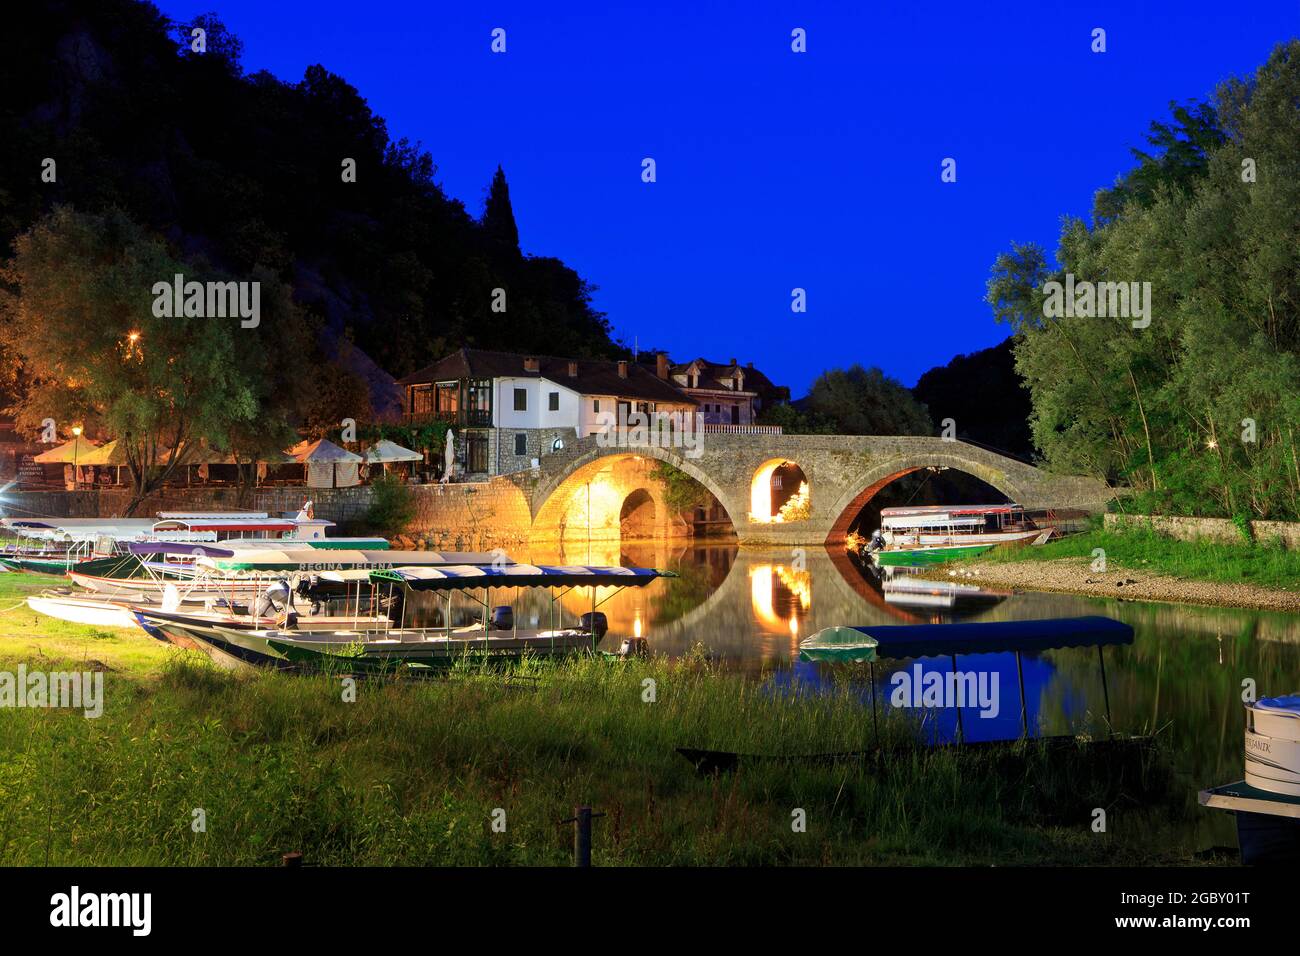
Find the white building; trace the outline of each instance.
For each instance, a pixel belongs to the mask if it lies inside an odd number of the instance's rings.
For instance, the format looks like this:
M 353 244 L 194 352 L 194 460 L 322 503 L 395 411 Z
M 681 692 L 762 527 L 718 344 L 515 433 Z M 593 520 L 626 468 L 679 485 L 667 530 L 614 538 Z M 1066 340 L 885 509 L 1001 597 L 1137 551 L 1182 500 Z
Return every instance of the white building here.
M 699 403 L 671 382 L 667 361 L 660 362 L 654 371 L 627 361 L 571 359 L 464 348 L 398 381 L 405 393 L 404 411 L 407 422 L 444 421 L 456 431 L 456 451 L 460 472 L 471 475 L 497 475 L 522 470 L 573 440 L 596 432 L 603 415 L 637 412 L 695 413 Z

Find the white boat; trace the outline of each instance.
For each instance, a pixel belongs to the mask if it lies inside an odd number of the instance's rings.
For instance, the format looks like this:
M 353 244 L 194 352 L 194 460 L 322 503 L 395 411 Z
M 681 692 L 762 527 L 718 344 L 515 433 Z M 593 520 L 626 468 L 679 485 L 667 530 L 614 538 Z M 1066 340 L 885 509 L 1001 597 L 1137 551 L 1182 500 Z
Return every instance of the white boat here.
M 1054 528 L 1041 528 L 1028 518 L 1020 505 L 1009 503 L 998 505 L 965 505 L 886 508 L 881 510 L 881 527 L 872 535 L 868 548 L 877 564 L 883 566 L 906 566 L 932 564 L 978 554 L 1000 545 L 1042 544 L 1056 532 Z
M 135 628 L 138 624 L 134 610 L 122 600 L 114 601 L 69 595 L 47 595 L 28 595 L 26 602 L 31 609 L 47 616 L 73 623 L 101 627 Z
M 1246 783 L 1258 789 L 1300 797 L 1300 693 L 1286 696 L 1260 699 L 1246 705 L 1246 726 L 1244 743 Z
M 490 564 L 405 567 L 371 571 L 363 575 L 356 571 L 332 572 L 378 589 L 386 587 L 400 595 L 408 591 L 447 593 L 481 589 L 487 593 L 482 606 L 489 607 L 492 588 L 557 588 L 563 593 L 577 587 L 592 587 L 593 610 L 579 619 L 574 626 L 565 627 L 562 620 L 550 628 L 518 629 L 511 606 L 496 607 L 480 624 L 463 627 L 404 627 L 404 600 L 398 600 L 397 619 L 376 630 L 349 618 L 345 628 L 307 631 L 293 623 L 269 628 L 238 628 L 223 624 L 215 625 L 188 614 L 141 612 L 142 622 L 178 644 L 202 648 L 222 667 L 342 667 L 379 670 L 401 661 L 423 667 L 443 667 L 467 656 L 475 658 L 517 657 L 524 654 L 553 655 L 595 649 L 605 634 L 605 616 L 596 611 L 596 588 L 640 587 L 672 572 L 618 567 L 503 565 Z M 554 615 L 558 600 L 553 596 L 552 609 Z

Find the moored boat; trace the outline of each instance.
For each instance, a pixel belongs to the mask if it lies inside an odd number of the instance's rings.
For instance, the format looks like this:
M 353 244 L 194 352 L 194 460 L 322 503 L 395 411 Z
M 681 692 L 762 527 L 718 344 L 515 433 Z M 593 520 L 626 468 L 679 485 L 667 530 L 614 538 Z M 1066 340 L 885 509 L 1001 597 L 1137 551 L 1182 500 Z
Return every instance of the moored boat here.
M 489 607 L 492 588 L 593 588 L 593 609 L 573 625 L 526 629 L 517 627 L 510 606 L 495 607 L 479 624 L 464 627 L 404 627 L 405 600 L 394 601 L 398 620 L 388 620 L 383 627 L 370 627 L 364 619 L 343 618 L 348 625 L 335 630 L 298 628 L 301 620 L 274 627 L 245 628 L 207 622 L 199 615 L 139 611 L 140 620 L 177 643 L 201 647 L 220 666 L 236 668 L 259 666 L 275 668 L 339 666 L 373 670 L 408 662 L 427 667 L 445 667 L 461 660 L 511 659 L 530 654 L 542 656 L 563 655 L 597 648 L 606 631 L 605 616 L 596 610 L 595 588 L 641 586 L 672 573 L 648 569 L 615 567 L 508 565 L 481 565 L 410 566 L 369 571 L 364 582 L 372 587 L 417 592 L 449 592 L 482 589 L 489 595 L 483 606 Z
M 998 505 L 919 506 L 881 509 L 881 527 L 872 535 L 867 549 L 876 563 L 882 566 L 926 566 L 978 555 L 999 546 L 1042 544 L 1055 533 L 1054 527 L 1040 528 L 1026 516 L 1024 508 L 1014 503 Z

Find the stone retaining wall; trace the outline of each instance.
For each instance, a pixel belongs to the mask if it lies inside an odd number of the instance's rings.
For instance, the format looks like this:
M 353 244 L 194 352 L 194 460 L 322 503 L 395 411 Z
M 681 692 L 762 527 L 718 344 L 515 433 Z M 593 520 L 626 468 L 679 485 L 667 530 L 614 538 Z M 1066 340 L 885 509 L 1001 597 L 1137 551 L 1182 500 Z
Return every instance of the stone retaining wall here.
M 1136 525 L 1149 525 L 1158 531 L 1180 540 L 1189 541 L 1204 539 L 1220 543 L 1243 544 L 1244 540 L 1240 530 L 1232 519 L 1177 516 L 1126 515 L 1107 513 L 1104 518 L 1105 528 L 1116 529 Z M 1250 523 L 1257 542 L 1269 543 L 1280 537 L 1288 548 L 1300 548 L 1300 522 L 1286 522 L 1257 520 Z

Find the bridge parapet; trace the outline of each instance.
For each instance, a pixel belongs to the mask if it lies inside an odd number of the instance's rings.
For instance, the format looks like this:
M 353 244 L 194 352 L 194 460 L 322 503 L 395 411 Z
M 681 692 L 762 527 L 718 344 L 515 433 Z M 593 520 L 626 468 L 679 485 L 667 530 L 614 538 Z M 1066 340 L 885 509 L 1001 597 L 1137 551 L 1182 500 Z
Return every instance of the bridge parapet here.
M 664 460 L 702 483 L 716 497 L 730 517 L 742 544 L 816 544 L 841 538 L 863 504 L 888 483 L 908 473 L 930 467 L 951 468 L 974 475 L 1026 507 L 1102 511 L 1113 493 L 1102 481 L 1082 476 L 1061 476 L 974 445 L 927 436 L 866 436 L 749 434 L 705 434 L 696 448 L 616 443 L 623 436 L 583 438 L 542 459 L 538 470 L 517 479 L 530 499 L 535 528 L 555 521 L 556 499 L 563 498 L 566 484 L 575 488 L 601 467 L 603 460 L 619 456 Z M 784 522 L 750 519 L 751 485 L 763 466 L 782 461 L 797 463 L 809 484 L 811 508 L 807 520 Z

